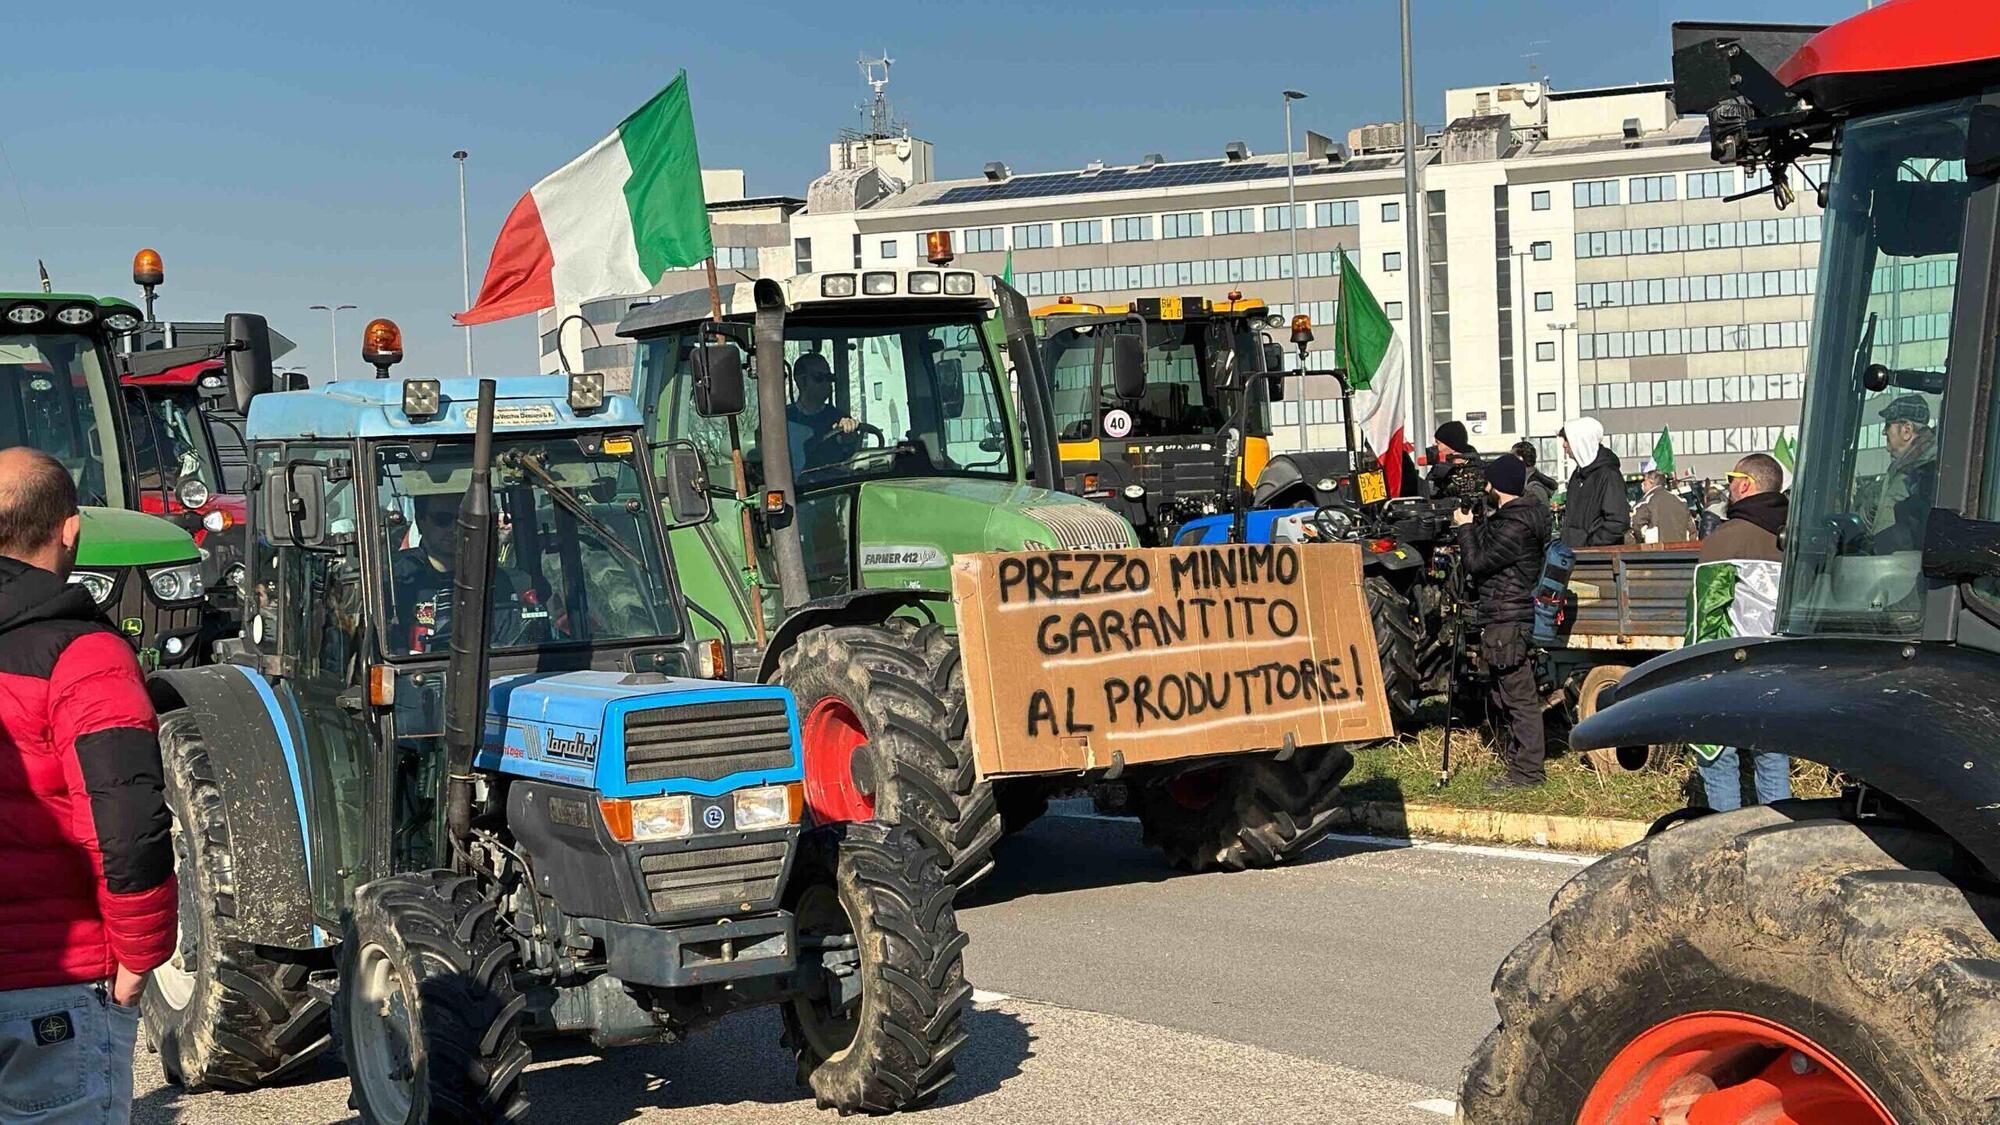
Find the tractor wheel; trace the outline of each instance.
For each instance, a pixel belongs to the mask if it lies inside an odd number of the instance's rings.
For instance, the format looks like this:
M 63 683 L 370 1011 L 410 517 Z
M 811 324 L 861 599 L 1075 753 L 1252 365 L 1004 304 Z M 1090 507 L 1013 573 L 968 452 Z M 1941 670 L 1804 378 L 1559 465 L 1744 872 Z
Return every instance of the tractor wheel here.
M 1424 697 L 1416 658 L 1422 636 L 1409 601 L 1386 577 L 1375 575 L 1364 579 L 1363 592 L 1373 628 L 1385 692 L 1394 724 L 1400 731 L 1415 729 L 1417 710 Z
M 334 1007 L 336 1033 L 351 1082 L 351 1105 L 369 1125 L 524 1121 L 528 1108 L 520 1077 L 530 1058 L 520 1032 L 525 999 L 516 989 L 512 976 L 519 953 L 499 922 L 496 906 L 473 877 L 442 871 L 384 877 L 359 889 L 344 924 L 339 988 Z
M 1580 1121 L 1600 1125 L 1669 1121 L 1816 1121 L 1854 1123 L 1993 1122 L 2000 1102 L 2000 945 L 1988 925 L 2000 902 L 1947 838 L 1924 830 L 1840 819 L 1840 803 L 1831 800 L 1785 802 L 1690 820 L 1597 862 L 1555 895 L 1551 919 L 1508 956 L 1493 981 L 1501 1025 L 1480 1045 L 1463 1078 L 1461 1121 L 1481 1125 Z
M 169 1080 L 190 1089 L 245 1090 L 259 1086 L 286 1069 L 321 1052 L 329 1044 L 327 1004 L 306 988 L 311 962 L 305 957 L 228 938 L 236 916 L 233 873 L 238 848 L 256 849 L 256 842 L 233 840 L 204 738 L 192 715 L 179 710 L 164 717 L 159 730 L 179 885 L 179 930 L 174 958 L 154 971 L 141 1002 L 144 1025 Z
M 1663 767 L 1672 760 L 1679 747 L 1638 745 L 1625 747 L 1605 748 L 1585 752 L 1582 757 L 1597 773 L 1610 774 L 1634 772 Z M 1603 697 L 1632 670 L 1624 665 L 1601 665 L 1588 670 L 1578 689 L 1576 712 L 1579 723 L 1591 717 L 1604 706 Z
M 991 850 L 1002 831 L 992 787 L 979 779 L 966 735 L 963 675 L 955 640 L 937 625 L 892 618 L 880 624 L 828 626 L 806 630 L 781 657 L 775 681 L 793 690 L 800 711 L 807 802 L 817 824 L 850 823 L 873 820 L 908 826 L 942 858 L 949 883 L 969 886 L 991 869 Z
M 1325 836 L 1339 807 L 1339 784 L 1353 764 L 1350 752 L 1339 746 L 1301 748 L 1289 763 L 1266 754 L 1244 757 L 1166 777 L 1134 782 L 1135 805 L 1145 842 L 1162 850 L 1171 866 L 1193 872 L 1270 867 L 1291 858 Z
M 971 990 L 964 977 L 962 955 L 966 940 L 951 908 L 955 887 L 946 881 L 935 853 L 911 830 L 867 821 L 817 833 L 802 850 L 792 903 L 803 959 L 818 955 L 821 969 L 816 986 L 783 1006 L 784 1044 L 795 1052 L 798 1080 L 812 1089 L 818 1106 L 845 1113 L 883 1113 L 922 1106 L 954 1077 L 954 1057 L 967 1040 L 963 1025 Z

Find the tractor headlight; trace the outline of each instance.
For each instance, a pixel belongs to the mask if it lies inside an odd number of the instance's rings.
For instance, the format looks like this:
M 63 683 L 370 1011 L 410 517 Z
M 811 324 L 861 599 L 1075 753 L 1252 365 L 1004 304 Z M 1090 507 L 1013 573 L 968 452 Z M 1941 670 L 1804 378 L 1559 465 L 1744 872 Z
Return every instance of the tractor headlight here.
M 114 333 L 122 335 L 134 331 L 141 325 L 142 321 L 138 315 L 128 311 L 115 311 L 104 316 L 104 325 Z
M 72 572 L 69 578 L 70 583 L 82 586 L 90 595 L 95 603 L 100 606 L 107 604 L 112 598 L 115 587 L 115 582 L 112 576 L 94 571 L 77 570 Z
M 692 831 L 691 799 L 688 795 L 677 795 L 630 800 L 632 833 L 630 838 L 636 842 L 667 840 L 689 836 Z
M 777 785 L 737 791 L 734 795 L 734 823 L 737 831 L 751 831 L 791 824 L 797 821 L 801 802 L 794 799 L 793 786 Z
M 914 295 L 937 295 L 941 290 L 941 274 L 933 271 L 912 272 L 908 277 L 908 292 Z
M 6 320 L 14 325 L 27 326 L 37 324 L 46 319 L 48 314 L 46 309 L 37 304 L 19 304 L 9 309 L 4 316 Z
M 1145 499 L 1146 489 L 1140 484 L 1132 484 L 1124 487 L 1122 493 L 1125 499 L 1136 502 Z
M 227 529 L 230 524 L 229 516 L 218 508 L 205 513 L 202 520 L 203 527 L 209 532 L 218 533 Z
M 405 379 L 402 390 L 402 408 L 405 416 L 420 423 L 433 417 L 439 412 L 441 404 L 441 382 L 436 379 Z
M 869 272 L 863 275 L 863 292 L 868 295 L 890 295 L 896 293 L 897 283 L 897 275 L 892 272 Z
M 56 322 L 68 327 L 81 327 L 93 323 L 97 317 L 97 309 L 86 305 L 74 305 L 61 308 L 55 315 Z
M 856 294 L 856 276 L 850 273 L 845 274 L 830 274 L 822 277 L 822 297 L 850 297 Z
M 947 295 L 971 295 L 975 289 L 975 274 L 968 272 L 950 272 L 945 274 L 944 281 L 944 290 Z
M 147 578 L 155 597 L 164 602 L 175 602 L 200 598 L 205 592 L 198 562 L 180 565 L 160 568 L 147 572 Z
M 176 495 L 183 506 L 189 509 L 198 509 L 205 505 L 211 497 L 211 493 L 207 485 L 197 478 L 190 477 L 181 481 L 176 488 Z

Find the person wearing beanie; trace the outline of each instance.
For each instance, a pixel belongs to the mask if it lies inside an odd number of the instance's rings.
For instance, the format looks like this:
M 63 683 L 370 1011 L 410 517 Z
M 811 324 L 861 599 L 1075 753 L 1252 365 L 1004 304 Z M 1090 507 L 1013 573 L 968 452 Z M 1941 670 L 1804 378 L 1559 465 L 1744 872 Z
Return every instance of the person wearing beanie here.
M 1494 511 L 1482 520 L 1463 510 L 1454 512 L 1458 549 L 1474 595 L 1479 657 L 1489 677 L 1489 696 L 1498 750 L 1507 771 L 1492 783 L 1497 789 L 1539 785 L 1544 779 L 1545 748 L 1541 701 L 1535 678 L 1530 644 L 1533 616 L 1533 591 L 1539 578 L 1551 529 L 1549 507 L 1524 497 L 1529 471 L 1521 459 L 1506 453 L 1487 463 L 1482 472 Z
M 1440 425 L 1434 433 L 1431 464 L 1427 477 L 1433 496 L 1450 496 L 1455 475 L 1461 470 L 1476 467 L 1480 462 L 1479 453 L 1470 442 L 1466 426 L 1461 421 L 1451 420 Z

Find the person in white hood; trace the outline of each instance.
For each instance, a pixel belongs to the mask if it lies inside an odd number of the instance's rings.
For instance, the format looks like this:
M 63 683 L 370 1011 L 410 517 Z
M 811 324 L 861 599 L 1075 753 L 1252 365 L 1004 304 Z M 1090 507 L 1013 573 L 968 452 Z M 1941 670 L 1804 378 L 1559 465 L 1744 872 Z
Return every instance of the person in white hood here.
M 1620 458 L 1603 443 L 1603 424 L 1585 416 L 1569 421 L 1560 433 L 1566 453 L 1576 466 L 1568 481 L 1560 528 L 1560 539 L 1573 548 L 1622 544 L 1631 522 Z

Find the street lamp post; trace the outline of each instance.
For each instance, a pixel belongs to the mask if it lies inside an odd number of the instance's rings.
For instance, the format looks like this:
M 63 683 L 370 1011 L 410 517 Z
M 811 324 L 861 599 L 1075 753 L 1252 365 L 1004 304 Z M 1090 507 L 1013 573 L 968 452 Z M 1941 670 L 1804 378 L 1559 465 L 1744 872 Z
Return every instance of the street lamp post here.
M 337 382 L 339 378 L 338 369 L 338 353 L 337 312 L 355 309 L 357 305 L 333 303 L 334 304 L 315 304 L 308 307 L 312 310 L 327 311 L 329 315 L 330 335 L 330 343 L 332 354 L 331 381 Z
M 1412 65 L 1412 45 L 1410 0 L 1400 0 L 1403 120 L 1405 260 L 1406 277 L 1407 323 L 1412 326 L 1410 333 L 1411 416 L 1421 435 L 1429 435 L 1433 424 L 1429 410 L 1429 387 L 1424 365 L 1424 334 L 1429 324 L 1424 301 L 1424 273 L 1419 224 L 1428 220 L 1419 209 L 1416 157 L 1417 144 Z
M 1302 312 L 1298 244 L 1298 219 L 1296 197 L 1294 133 L 1292 123 L 1292 101 L 1304 99 L 1307 95 L 1296 90 L 1285 90 L 1282 95 L 1285 114 L 1287 189 L 1287 227 L 1290 232 L 1290 269 L 1292 284 L 1292 312 L 1295 317 Z M 1304 377 L 1301 373 L 1295 384 L 1299 418 L 1300 451 L 1304 452 L 1308 447 Z
M 467 214 L 465 172 L 465 161 L 468 155 L 467 150 L 456 150 L 451 154 L 457 166 L 460 221 L 462 279 L 462 308 L 467 309 L 471 307 L 469 280 L 469 249 L 467 233 Z M 465 373 L 468 378 L 474 375 L 473 344 L 470 324 L 462 327 L 464 334 L 465 358 Z

